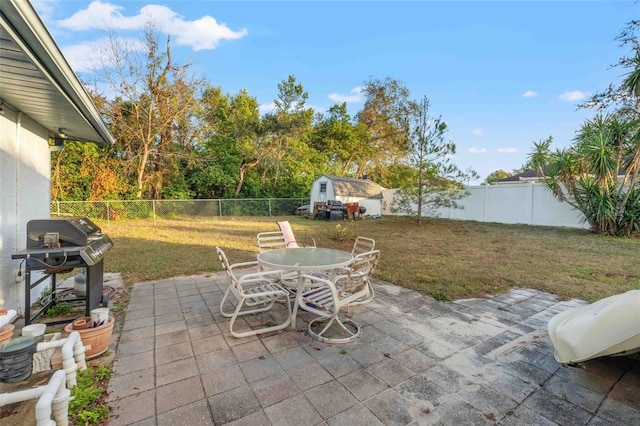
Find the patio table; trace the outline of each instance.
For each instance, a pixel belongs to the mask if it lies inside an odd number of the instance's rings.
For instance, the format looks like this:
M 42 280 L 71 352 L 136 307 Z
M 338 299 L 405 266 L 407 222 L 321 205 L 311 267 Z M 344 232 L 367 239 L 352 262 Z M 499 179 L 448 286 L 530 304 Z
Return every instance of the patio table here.
M 292 248 L 269 250 L 258 254 L 257 260 L 260 265 L 279 270 L 297 271 L 299 279 L 297 289 L 299 291 L 303 288 L 302 283 L 302 274 L 314 271 L 334 271 L 338 268 L 346 266 L 353 262 L 354 256 L 350 253 L 342 250 L 327 248 L 308 247 L 310 248 Z M 292 327 L 295 327 L 295 322 L 297 311 L 297 298 L 294 303 L 292 315 Z

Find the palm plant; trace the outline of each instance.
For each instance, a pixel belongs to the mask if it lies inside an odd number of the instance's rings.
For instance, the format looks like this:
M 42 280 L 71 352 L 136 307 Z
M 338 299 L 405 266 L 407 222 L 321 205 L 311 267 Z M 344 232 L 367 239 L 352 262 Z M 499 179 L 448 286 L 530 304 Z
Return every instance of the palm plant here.
M 538 142 L 534 142 L 534 148 L 528 158 L 528 163 L 535 169 L 537 177 L 543 177 L 545 173 L 544 169 L 548 166 L 549 162 L 550 152 L 550 146 L 553 139 L 554 138 L 550 137 L 545 140 L 541 140 Z
M 623 121 L 619 117 L 598 115 L 592 120 L 586 120 L 574 141 L 574 145 L 567 149 L 557 151 L 549 156 L 549 165 L 545 179 L 547 185 L 558 199 L 565 201 L 581 212 L 594 231 L 609 235 L 630 235 L 640 230 L 640 186 L 638 180 L 638 173 L 640 166 L 640 136 L 637 121 Z M 547 148 L 536 145 L 536 149 Z

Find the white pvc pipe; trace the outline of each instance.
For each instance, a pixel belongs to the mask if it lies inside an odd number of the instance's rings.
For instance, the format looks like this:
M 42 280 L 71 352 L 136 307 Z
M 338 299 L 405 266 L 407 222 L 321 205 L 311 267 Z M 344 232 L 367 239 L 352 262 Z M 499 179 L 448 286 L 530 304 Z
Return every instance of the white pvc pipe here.
M 37 426 L 68 426 L 68 405 L 70 398 L 70 392 L 65 385 L 65 374 L 62 370 L 58 370 L 54 374 L 45 388 L 36 405 L 35 410 L 36 421 Z M 55 420 L 51 420 L 52 411 L 54 416 Z
M 39 398 L 44 392 L 45 387 L 40 386 L 40 387 L 10 393 L 6 393 L 0 394 L 0 407 L 8 405 L 33 399 Z
M 62 365 L 63 369 L 66 374 L 66 384 L 68 388 L 76 387 L 76 373 L 77 369 L 86 370 L 85 347 L 82 343 L 81 336 L 77 331 L 72 331 L 67 338 L 38 343 L 37 348 L 37 352 L 43 351 L 49 349 L 61 347 L 62 361 Z
M 70 399 L 70 392 L 65 385 L 65 374 L 63 370 L 59 370 L 54 373 L 46 386 L 41 386 L 31 389 L 9 393 L 0 394 L 0 407 L 33 399 L 39 399 L 36 405 L 35 411 L 37 426 L 45 426 L 68 425 L 68 403 Z M 53 410 L 55 421 L 51 420 L 51 414 Z

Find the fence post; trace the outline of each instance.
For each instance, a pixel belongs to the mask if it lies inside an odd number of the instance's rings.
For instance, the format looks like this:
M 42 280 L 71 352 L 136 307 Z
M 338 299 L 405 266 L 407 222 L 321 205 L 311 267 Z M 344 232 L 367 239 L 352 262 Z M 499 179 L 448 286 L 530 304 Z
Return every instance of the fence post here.
M 218 199 L 219 209 L 219 216 L 222 217 L 222 206 L 221 199 Z
M 270 217 L 274 215 L 272 213 L 271 198 L 266 199 L 268 200 L 268 205 L 269 215 Z
M 535 197 L 534 189 L 535 183 L 531 181 L 531 186 L 530 205 L 530 225 L 534 225 L 534 195 Z
M 153 224 L 154 228 L 156 225 L 156 205 L 155 201 L 157 200 L 152 200 L 152 210 Z
M 108 227 L 110 227 L 110 216 L 111 218 L 110 209 L 110 205 L 109 201 L 106 201 L 106 205 L 107 221 Z
M 487 184 L 484 185 L 483 204 L 483 215 L 482 222 L 487 222 L 488 197 L 490 188 L 491 185 L 487 183 Z
M 58 200 L 56 201 L 57 211 L 57 216 L 60 216 L 60 201 Z

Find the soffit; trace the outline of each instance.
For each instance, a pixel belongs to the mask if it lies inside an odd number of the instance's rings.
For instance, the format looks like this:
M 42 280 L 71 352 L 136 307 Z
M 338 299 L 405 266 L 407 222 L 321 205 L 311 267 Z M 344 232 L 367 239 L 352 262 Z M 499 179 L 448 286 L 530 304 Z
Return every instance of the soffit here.
M 88 95 L 28 2 L 20 2 L 1 0 L 0 5 L 0 98 L 8 107 L 20 111 L 47 129 L 53 137 L 61 127 L 69 139 L 102 143 L 114 143 L 113 138 Z

